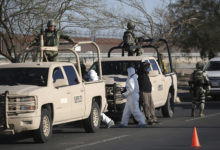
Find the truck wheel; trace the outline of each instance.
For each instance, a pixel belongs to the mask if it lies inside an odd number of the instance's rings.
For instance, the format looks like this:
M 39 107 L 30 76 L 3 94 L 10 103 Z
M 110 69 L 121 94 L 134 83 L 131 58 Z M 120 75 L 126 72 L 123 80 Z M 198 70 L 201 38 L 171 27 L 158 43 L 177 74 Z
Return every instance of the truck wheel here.
M 100 125 L 100 109 L 97 103 L 95 102 L 93 102 L 90 115 L 89 118 L 85 119 L 83 122 L 84 128 L 87 133 L 93 133 L 97 131 L 99 129 Z
M 35 142 L 40 143 L 44 143 L 46 142 L 51 138 L 52 134 L 52 129 L 51 116 L 48 110 L 47 109 L 43 109 L 41 115 L 41 120 L 39 129 L 35 130 L 34 133 L 33 137 Z
M 162 113 L 164 117 L 171 117 L 169 118 L 173 117 L 174 109 L 174 101 L 171 93 L 169 91 L 168 96 L 166 103 L 162 108 Z

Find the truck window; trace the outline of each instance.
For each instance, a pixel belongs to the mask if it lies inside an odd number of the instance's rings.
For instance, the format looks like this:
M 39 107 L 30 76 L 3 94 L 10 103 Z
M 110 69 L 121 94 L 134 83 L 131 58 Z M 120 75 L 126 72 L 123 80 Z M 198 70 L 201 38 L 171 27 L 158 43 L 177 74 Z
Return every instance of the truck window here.
M 43 86 L 47 86 L 48 74 L 48 68 L 1 68 L 0 71 L 0 85 L 12 85 L 10 86 L 17 85 L 30 85 Z
M 150 66 L 147 70 L 149 73 L 151 71 L 151 67 Z M 144 61 L 147 63 L 149 63 L 149 61 L 147 60 Z
M 58 79 L 64 79 L 63 73 L 62 72 L 60 68 L 58 67 L 54 69 L 53 74 L 53 82 L 56 83 L 54 82 Z
M 220 61 L 210 61 L 207 65 L 205 69 L 205 71 L 219 71 L 220 69 Z
M 150 62 L 152 65 L 153 70 L 158 70 L 159 75 L 160 73 L 160 72 L 157 64 L 154 59 L 150 59 Z
M 65 66 L 63 67 L 65 72 L 68 79 L 69 86 L 70 85 L 75 85 L 79 83 L 79 81 L 77 77 L 76 73 L 73 67 L 71 66 Z
M 112 75 L 114 74 L 127 75 L 127 68 L 130 66 L 134 66 L 135 70 L 137 71 L 139 69 L 140 65 L 140 61 L 107 61 L 105 62 L 106 61 L 102 62 L 102 71 L 103 75 Z M 93 69 L 94 70 L 99 74 L 98 66 L 97 61 L 89 70 Z

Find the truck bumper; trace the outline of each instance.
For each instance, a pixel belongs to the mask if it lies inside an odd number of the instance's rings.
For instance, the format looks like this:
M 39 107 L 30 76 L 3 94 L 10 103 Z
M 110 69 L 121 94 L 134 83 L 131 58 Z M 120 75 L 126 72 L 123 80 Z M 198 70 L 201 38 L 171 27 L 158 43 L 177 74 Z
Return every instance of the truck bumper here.
M 13 134 L 18 133 L 23 131 L 27 131 L 34 130 L 38 129 L 40 124 L 40 119 L 42 118 L 38 117 L 33 117 L 17 118 L 18 117 L 14 118 L 10 117 L 9 119 L 8 117 L 8 122 L 9 128 L 7 128 L 1 127 L 0 132 L 2 134 Z
M 210 91 L 211 96 L 213 94 L 219 94 L 220 96 L 220 88 L 211 88 Z

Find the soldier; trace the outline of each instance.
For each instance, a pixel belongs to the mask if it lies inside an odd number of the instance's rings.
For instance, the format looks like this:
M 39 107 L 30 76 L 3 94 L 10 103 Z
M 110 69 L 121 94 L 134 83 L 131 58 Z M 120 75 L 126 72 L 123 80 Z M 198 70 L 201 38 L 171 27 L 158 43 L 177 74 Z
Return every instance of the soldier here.
M 192 112 L 191 116 L 194 117 L 195 117 L 196 102 L 199 101 L 200 103 L 200 117 L 206 116 L 204 114 L 205 103 L 206 93 L 209 92 L 210 87 L 209 84 L 209 80 L 205 72 L 203 72 L 203 70 L 204 64 L 201 62 L 197 62 L 196 66 L 196 70 L 191 74 L 189 82 L 190 89 L 190 93 L 191 93 L 193 97 L 192 104 Z
M 124 50 L 128 52 L 128 56 L 132 56 L 136 53 L 137 56 L 139 56 L 144 52 L 142 52 L 143 50 L 139 48 L 140 49 L 131 48 L 137 45 L 136 44 L 138 43 L 138 38 L 136 38 L 134 34 L 135 24 L 132 22 L 128 22 L 127 25 L 127 29 L 124 33 L 123 39 L 124 43 Z
M 61 33 L 61 31 L 57 30 L 56 29 L 56 24 L 54 20 L 49 20 L 47 24 L 47 26 L 48 28 L 43 32 L 44 46 L 57 46 L 58 48 L 60 39 L 64 39 L 74 44 L 76 44 L 70 37 Z M 49 62 L 50 61 L 58 61 L 58 52 L 49 51 L 45 51 L 45 54 Z M 33 41 L 32 41 L 30 45 L 32 46 L 39 45 L 40 41 L 40 35 Z M 44 61 L 46 61 L 46 59 L 44 56 Z
M 167 66 L 166 68 L 166 63 L 164 61 L 164 55 L 161 53 L 159 53 L 160 61 L 162 62 L 159 62 L 161 69 L 163 74 L 168 73 Z

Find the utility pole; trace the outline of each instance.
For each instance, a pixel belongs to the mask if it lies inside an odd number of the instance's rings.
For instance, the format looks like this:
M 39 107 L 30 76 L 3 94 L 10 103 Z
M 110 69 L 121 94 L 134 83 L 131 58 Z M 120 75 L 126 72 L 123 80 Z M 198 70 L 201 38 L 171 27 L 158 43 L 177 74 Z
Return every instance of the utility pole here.
M 96 42 L 96 29 L 94 28 L 92 29 L 91 30 L 91 41 Z
M 3 36 L 2 38 L 3 34 L 3 28 L 1 26 L 1 31 L 0 32 L 2 32 L 2 35 L 0 37 L 0 50 L 2 53 L 3 49 Z

